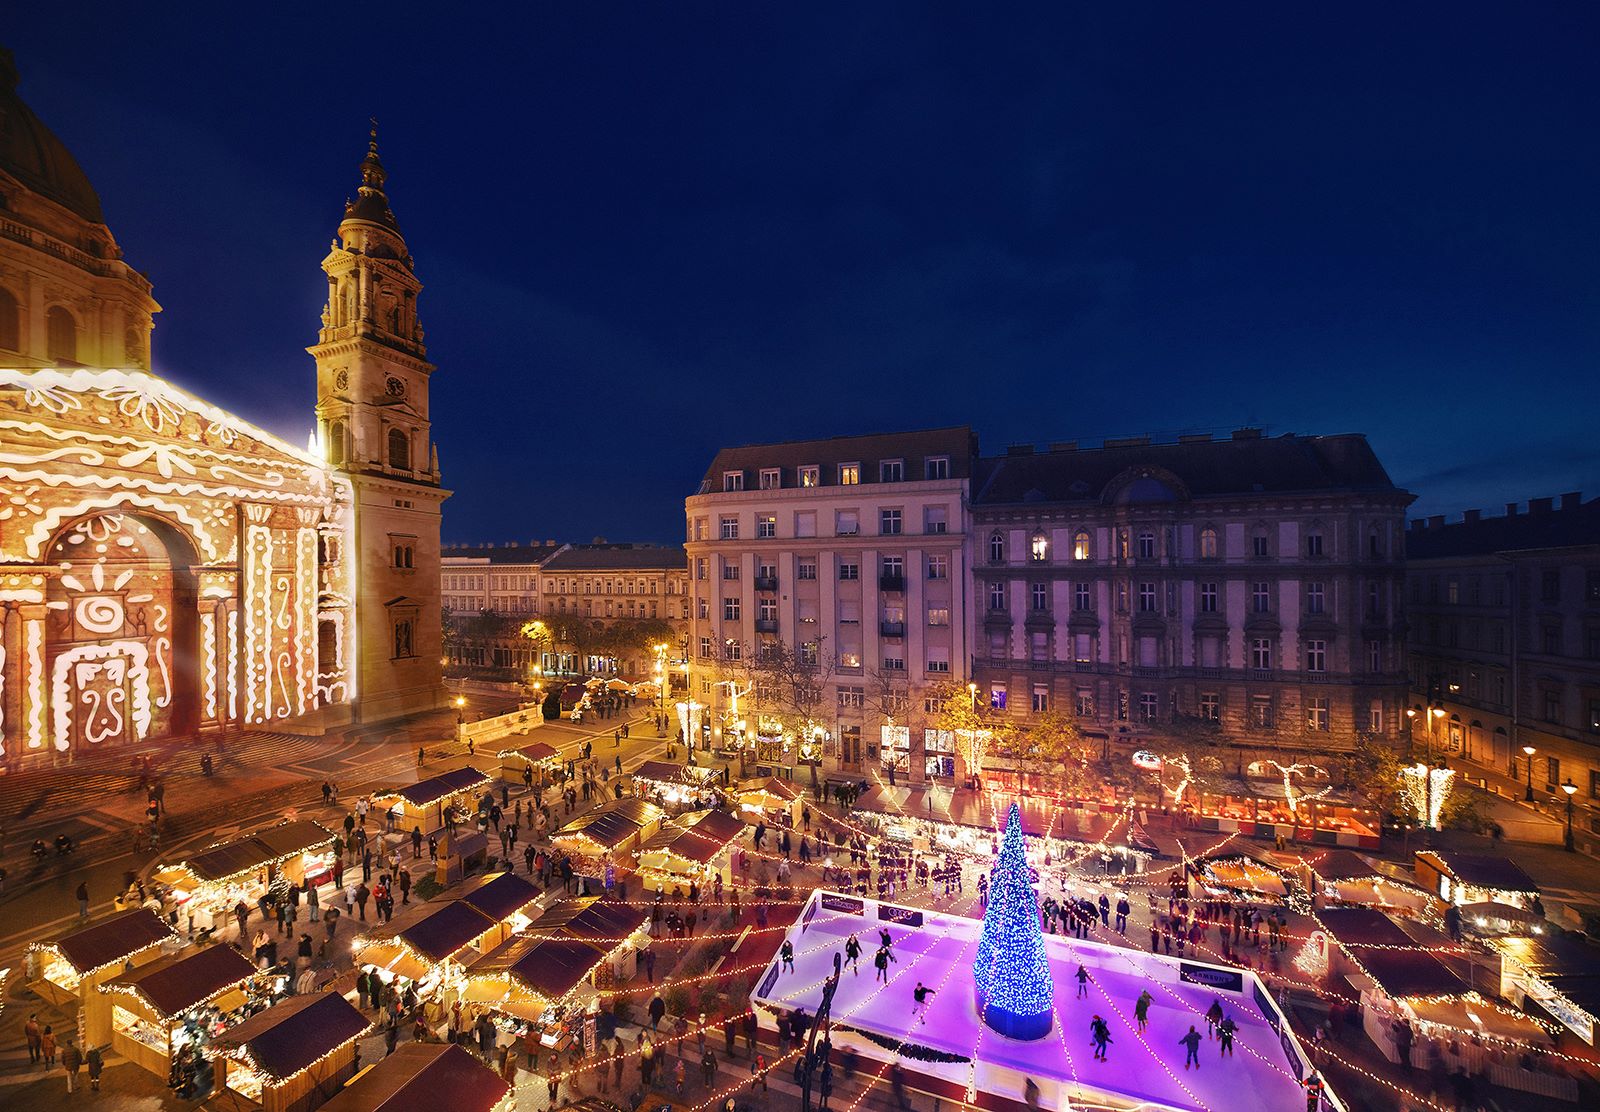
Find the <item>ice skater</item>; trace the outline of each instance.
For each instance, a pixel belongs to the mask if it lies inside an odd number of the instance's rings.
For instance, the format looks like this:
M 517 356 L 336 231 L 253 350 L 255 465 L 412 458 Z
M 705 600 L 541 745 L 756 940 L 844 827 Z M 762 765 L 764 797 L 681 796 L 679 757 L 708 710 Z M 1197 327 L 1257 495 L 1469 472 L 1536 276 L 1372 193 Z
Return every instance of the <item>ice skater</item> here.
M 1184 1067 L 1187 1071 L 1191 1065 L 1196 1069 L 1200 1068 L 1200 1062 L 1198 1054 L 1198 1048 L 1203 1040 L 1195 1026 L 1191 1025 L 1187 1034 L 1180 1039 L 1180 1044 L 1188 1048 Z
M 786 938 L 780 949 L 781 964 L 780 969 L 793 973 L 795 968 L 793 943 Z
M 1096 1014 L 1091 1022 L 1091 1037 L 1095 1047 L 1094 1057 L 1098 1060 L 1107 1061 L 1107 1045 L 1112 1041 L 1109 1031 L 1109 1027 L 1105 1019 Z
M 1238 1026 L 1231 1016 L 1226 1016 L 1218 1025 L 1218 1034 L 1220 1042 L 1219 1049 L 1219 1056 L 1233 1056 L 1234 1050 L 1233 1045 Z
M 845 963 L 851 966 L 854 975 L 859 975 L 859 959 L 862 952 L 862 948 L 856 935 L 852 933 L 845 946 Z
M 1219 1000 L 1214 1000 L 1204 1015 L 1208 1024 L 1208 1038 L 1215 1038 L 1217 1027 L 1223 1017 L 1223 1011 Z
M 880 928 L 879 932 L 880 936 L 880 944 L 883 949 L 892 951 L 892 938 L 888 929 L 884 928 Z
M 888 980 L 887 967 L 890 962 L 897 962 L 889 948 L 885 946 L 880 948 L 875 955 L 874 964 L 876 968 L 875 981 L 881 979 L 886 985 Z
M 922 982 L 918 981 L 913 991 L 914 1001 L 912 1016 L 920 1016 L 920 1023 L 926 1023 L 927 1000 L 929 996 L 935 994 L 936 990 L 926 987 Z
M 1087 986 L 1090 979 L 1090 976 L 1084 966 L 1080 964 L 1075 975 L 1078 984 L 1077 997 L 1083 998 L 1088 996 L 1088 990 Z
M 1148 1025 L 1148 1011 L 1154 997 L 1146 990 L 1141 992 L 1136 1001 L 1134 1010 L 1138 1032 L 1142 1033 Z

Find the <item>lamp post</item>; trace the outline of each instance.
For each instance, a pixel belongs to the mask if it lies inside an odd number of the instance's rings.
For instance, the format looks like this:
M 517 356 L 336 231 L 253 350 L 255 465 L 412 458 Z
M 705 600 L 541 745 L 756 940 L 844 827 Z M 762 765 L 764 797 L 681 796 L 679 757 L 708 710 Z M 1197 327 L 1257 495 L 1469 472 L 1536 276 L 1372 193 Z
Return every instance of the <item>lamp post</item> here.
M 1532 764 L 1532 758 L 1536 752 L 1536 747 L 1529 745 L 1523 745 L 1522 750 L 1526 756 L 1527 772 L 1527 785 L 1525 797 L 1525 802 L 1534 803 Z
M 1575 844 L 1573 830 L 1573 798 L 1577 788 L 1569 776 L 1560 786 L 1566 797 L 1566 814 L 1565 849 L 1570 852 L 1575 851 Z

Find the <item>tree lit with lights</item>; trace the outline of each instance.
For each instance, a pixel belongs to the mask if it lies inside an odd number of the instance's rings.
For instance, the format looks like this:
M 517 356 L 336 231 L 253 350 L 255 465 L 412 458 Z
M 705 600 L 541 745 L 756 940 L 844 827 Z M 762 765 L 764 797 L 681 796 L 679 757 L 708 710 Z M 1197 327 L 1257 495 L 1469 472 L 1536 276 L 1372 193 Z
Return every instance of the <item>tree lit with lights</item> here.
M 1004 837 L 991 879 L 990 896 L 974 967 L 976 998 L 985 1024 L 1002 1035 L 1019 1039 L 1036 1039 L 1048 1034 L 1052 1026 L 1053 980 L 1039 921 L 1038 898 L 1030 877 L 1022 833 L 1019 806 L 1013 802 L 1009 810 Z

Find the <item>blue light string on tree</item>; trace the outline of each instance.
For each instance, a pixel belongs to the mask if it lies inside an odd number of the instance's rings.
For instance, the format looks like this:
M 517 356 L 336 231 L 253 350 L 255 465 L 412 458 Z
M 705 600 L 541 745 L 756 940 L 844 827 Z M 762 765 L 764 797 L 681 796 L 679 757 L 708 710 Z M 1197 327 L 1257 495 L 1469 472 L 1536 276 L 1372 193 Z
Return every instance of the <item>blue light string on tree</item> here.
M 1004 836 L 991 878 L 989 903 L 986 909 L 974 967 L 976 997 L 985 1024 L 998 1033 L 1016 1039 L 1037 1039 L 1050 1032 L 1053 1018 L 1053 980 L 1039 920 L 1038 898 L 1032 883 L 1024 845 L 1018 804 L 1013 803 L 1008 814 Z

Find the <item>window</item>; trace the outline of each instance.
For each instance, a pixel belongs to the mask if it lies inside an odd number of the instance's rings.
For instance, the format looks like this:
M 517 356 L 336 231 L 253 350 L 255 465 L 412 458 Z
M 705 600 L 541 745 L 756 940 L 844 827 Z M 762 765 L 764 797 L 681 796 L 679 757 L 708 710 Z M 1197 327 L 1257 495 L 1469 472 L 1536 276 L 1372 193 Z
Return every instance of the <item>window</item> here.
M 801 559 L 797 562 L 796 580 L 816 580 L 818 564 L 815 558 Z
M 740 577 L 740 566 L 736 559 L 727 559 L 722 562 L 721 576 L 724 581 L 738 581 Z
M 1446 602 L 1450 605 L 1458 605 L 1460 601 L 1460 597 L 1459 584 L 1458 580 L 1452 578 L 1446 582 Z
M 1050 635 L 1043 631 L 1035 631 L 1030 634 L 1030 659 L 1036 662 L 1044 662 L 1050 660 Z
M 1005 611 L 1007 607 L 1006 588 L 1004 583 L 994 582 L 989 585 L 989 610 L 998 612 Z
M 903 656 L 893 656 L 885 655 L 883 662 L 884 671 L 905 671 L 905 662 Z
M 1213 559 L 1217 557 L 1217 531 L 1213 528 L 1208 527 L 1201 530 L 1199 535 L 1198 556 L 1203 559 Z
M 1587 714 L 1586 729 L 1591 732 L 1600 733 L 1600 698 L 1592 697 L 1587 702 Z
M 741 644 L 737 639 L 729 638 L 724 643 L 724 659 L 730 661 L 738 661 L 742 659 L 742 651 Z
M 1079 612 L 1091 612 L 1092 606 L 1091 585 L 1086 582 L 1077 582 L 1074 587 L 1074 608 Z
M 931 674 L 939 674 L 948 673 L 950 665 L 948 659 L 931 659 L 927 661 L 927 672 Z
M 707 620 L 709 616 L 709 601 L 704 597 L 697 599 L 697 614 L 699 619 L 703 620 Z
M 950 622 L 950 611 L 948 607 L 929 607 L 927 611 L 927 624 L 931 627 L 947 627 Z
M 1159 697 L 1156 692 L 1140 692 L 1139 701 L 1139 707 L 1140 721 L 1147 723 L 1153 723 L 1157 720 L 1159 713 Z
M 1256 638 L 1251 640 L 1251 666 L 1256 669 L 1263 670 L 1272 669 L 1272 643 L 1270 639 L 1264 638 Z
M 708 578 L 708 559 L 705 557 L 697 557 L 695 561 L 695 576 L 696 580 L 703 581 Z
M 699 638 L 699 656 L 702 658 L 709 658 L 712 654 L 712 639 L 708 636 L 703 636 Z
M 839 464 L 839 485 L 858 485 L 860 481 L 860 463 Z
M 758 539 L 771 539 L 776 537 L 776 515 L 769 513 L 757 515 L 756 522 L 757 531 L 756 535 Z
M 1087 561 L 1092 559 L 1092 546 L 1089 533 L 1083 529 L 1074 533 L 1072 552 L 1074 561 Z
M 1560 570 L 1551 568 L 1543 570 L 1541 577 L 1541 601 L 1549 603 L 1559 602 L 1560 598 Z
M 840 708 L 849 709 L 858 709 L 864 706 L 864 689 L 859 686 L 842 686 L 837 689 L 838 704 Z
M 1381 640 L 1374 639 L 1366 641 L 1368 671 L 1373 674 L 1381 674 L 1383 670 L 1383 648 Z
M 1382 701 L 1375 699 L 1369 704 L 1367 729 L 1374 733 L 1383 733 L 1384 711 Z
M 759 474 L 759 488 L 763 490 L 779 489 L 781 485 L 781 469 L 771 468 L 773 469 L 762 469 Z
M 941 554 L 928 555 L 927 562 L 927 579 L 932 580 L 943 580 L 949 578 L 949 561 L 948 556 Z
M 1091 688 L 1080 688 L 1075 691 L 1074 711 L 1079 718 L 1094 718 L 1094 695 Z
M 1548 688 L 1541 691 L 1541 717 L 1543 721 L 1558 725 L 1561 721 L 1561 695 L 1558 690 Z
M 1004 562 L 1006 557 L 1006 547 L 1004 535 L 997 531 L 991 535 L 989 542 L 989 559 L 991 563 L 999 564 Z
M 802 465 L 797 470 L 799 485 L 804 488 L 812 488 L 819 486 L 820 470 L 817 465 Z
M 945 456 L 928 457 L 924 462 L 925 479 L 930 480 L 944 480 L 950 478 L 950 458 Z
M 1150 560 L 1155 558 L 1156 548 L 1156 538 L 1153 532 L 1146 531 L 1140 533 L 1137 539 L 1137 546 L 1138 558 L 1142 560 Z
M 1252 584 L 1252 607 L 1254 612 L 1260 614 L 1269 613 L 1271 600 L 1270 583 L 1263 581 L 1257 581 Z
M 1049 711 L 1050 705 L 1049 687 L 1045 684 L 1034 684 L 1032 688 L 1031 708 L 1034 713 L 1044 713 Z
M 1151 613 L 1157 611 L 1157 597 L 1156 584 L 1152 582 L 1139 582 L 1138 587 L 1138 608 L 1140 612 Z
M 897 508 L 880 509 L 880 535 L 900 535 L 903 531 L 903 514 L 901 509 Z
M 741 616 L 741 599 L 738 597 L 724 597 L 724 620 L 729 621 L 738 621 Z
M 1318 615 L 1325 613 L 1325 584 L 1319 581 L 1306 583 L 1306 609 L 1309 614 Z
M 1326 641 L 1318 639 L 1306 640 L 1305 657 L 1306 671 L 1312 673 L 1322 673 L 1326 671 Z
M 809 538 L 817 536 L 817 518 L 816 511 L 799 511 L 794 514 L 794 536 L 798 538 Z
M 902 581 L 904 577 L 904 556 L 884 556 L 881 561 L 880 575 L 885 581 L 882 585 L 885 590 L 899 590 L 902 588 L 894 585 L 893 581 Z
M 1252 553 L 1255 558 L 1264 558 L 1270 555 L 1267 534 L 1262 531 L 1257 531 L 1252 538 Z
M 47 357 L 51 363 L 75 363 L 78 357 L 76 343 L 77 324 L 71 312 L 63 306 L 50 307 L 46 314 Z
M 739 525 L 737 516 L 722 516 L 720 520 L 720 536 L 722 540 L 734 540 L 739 538 Z
M 1560 624 L 1546 624 L 1542 629 L 1542 639 L 1543 653 L 1548 656 L 1559 656 L 1562 651 L 1562 633 Z
M 1264 695 L 1258 695 L 1250 697 L 1249 710 L 1249 723 L 1253 728 L 1262 729 L 1269 729 L 1273 727 L 1275 718 L 1272 697 Z
M 726 471 L 723 476 L 724 492 L 736 492 L 745 490 L 745 479 L 743 471 Z
M 937 506 L 926 506 L 924 513 L 924 531 L 929 534 L 943 534 L 947 532 L 948 524 L 948 508 L 942 504 Z
M 1202 693 L 1199 697 L 1199 717 L 1211 721 L 1220 721 L 1220 696 L 1216 693 Z
M 1049 538 L 1043 531 L 1035 531 L 1030 540 L 1030 561 L 1037 563 L 1047 562 L 1049 555 Z
M 1005 684 L 997 683 L 991 686 L 990 697 L 990 705 L 993 710 L 1005 710 L 1007 705 L 1007 689 Z
M 817 641 L 805 641 L 800 646 L 800 664 L 807 666 L 814 666 L 818 664 L 819 654 L 819 649 Z
M 842 581 L 853 581 L 859 579 L 860 568 L 859 561 L 852 559 L 841 559 L 838 566 L 839 573 L 838 578 Z
M 1087 663 L 1092 661 L 1093 642 L 1092 636 L 1086 633 L 1073 634 L 1073 660 L 1078 663 Z
M 401 470 L 409 470 L 411 466 L 410 461 L 410 441 L 404 429 L 393 428 L 388 431 L 388 447 L 389 465 L 392 469 Z
M 1198 608 L 1201 613 L 1218 613 L 1219 597 L 1218 583 L 1214 582 L 1206 582 L 1198 584 Z
M 887 460 L 880 462 L 880 482 L 886 483 L 903 481 L 904 475 L 904 464 L 902 460 Z
M 414 618 L 407 617 L 395 620 L 393 624 L 393 658 L 410 658 L 415 656 L 413 635 L 414 629 Z
M 836 536 L 855 536 L 859 534 L 859 513 L 855 510 L 841 510 L 836 512 Z
M 415 541 L 394 541 L 392 545 L 392 567 L 399 569 L 415 569 Z
M 1324 556 L 1324 538 L 1321 532 L 1314 531 L 1307 534 L 1306 539 L 1306 553 L 1308 557 L 1316 558 Z
M 1307 699 L 1307 729 L 1318 732 L 1328 732 L 1330 728 L 1329 701 L 1328 697 L 1323 696 Z
M 1049 589 L 1046 583 L 1033 583 L 1031 587 L 1031 609 L 1036 612 L 1044 612 L 1049 610 Z

